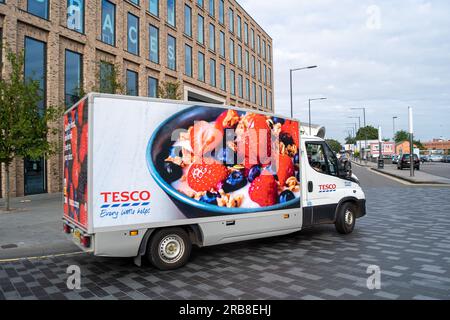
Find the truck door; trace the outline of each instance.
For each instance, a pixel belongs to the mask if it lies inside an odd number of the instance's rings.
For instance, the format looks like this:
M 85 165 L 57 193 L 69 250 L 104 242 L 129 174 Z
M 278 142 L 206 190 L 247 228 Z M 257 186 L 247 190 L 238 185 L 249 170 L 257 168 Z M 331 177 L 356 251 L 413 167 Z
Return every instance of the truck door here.
M 335 155 L 325 142 L 321 141 L 305 141 L 307 157 L 304 162 L 306 179 L 306 189 L 307 211 L 311 217 L 311 223 L 313 224 L 334 222 L 335 216 L 335 212 L 342 193 L 338 191 L 344 187 L 344 181 L 338 177 L 338 163 Z

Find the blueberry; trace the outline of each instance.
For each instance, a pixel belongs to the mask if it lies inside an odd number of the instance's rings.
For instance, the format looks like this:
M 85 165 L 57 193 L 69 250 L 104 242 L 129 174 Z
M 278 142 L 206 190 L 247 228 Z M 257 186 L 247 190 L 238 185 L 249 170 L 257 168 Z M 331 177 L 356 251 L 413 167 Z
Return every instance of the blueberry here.
M 208 192 L 200 198 L 200 201 L 205 203 L 213 205 L 217 205 L 217 199 L 219 195 L 216 193 Z
M 295 199 L 295 195 L 289 190 L 286 190 L 282 192 L 279 197 L 279 203 L 285 203 L 290 201 L 294 199 Z
M 170 183 L 174 182 L 182 177 L 183 172 L 182 168 L 178 165 L 172 162 L 166 162 L 163 164 L 163 168 L 162 172 L 164 179 Z
M 219 148 L 215 154 L 215 157 L 216 159 L 224 164 L 230 165 L 234 165 L 236 163 L 237 159 L 237 157 L 236 152 L 235 152 L 231 149 L 229 147 L 225 147 L 223 148 Z
M 242 188 L 247 184 L 247 180 L 245 177 L 244 173 L 241 171 L 233 171 L 227 178 L 223 184 L 222 189 L 227 193 L 232 192 L 238 190 Z
M 285 120 L 283 118 L 273 117 L 272 116 L 272 120 L 275 124 L 280 123 L 282 126 L 285 122 Z
M 249 171 L 248 176 L 248 180 L 249 182 L 253 182 L 259 175 L 260 177 L 261 171 L 261 167 L 257 165 L 254 165 Z
M 293 160 L 294 162 L 294 166 L 297 167 L 299 166 L 299 159 L 300 161 L 299 157 L 299 153 L 296 153 Z
M 286 146 L 290 145 L 294 145 L 294 141 L 290 134 L 283 132 L 279 135 L 280 142 L 281 141 Z

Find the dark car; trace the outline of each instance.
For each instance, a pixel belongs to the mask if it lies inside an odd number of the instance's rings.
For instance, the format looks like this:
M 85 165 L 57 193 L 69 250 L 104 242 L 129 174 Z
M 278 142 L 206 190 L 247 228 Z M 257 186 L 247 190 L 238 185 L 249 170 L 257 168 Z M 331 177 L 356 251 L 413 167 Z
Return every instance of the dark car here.
M 405 168 L 410 168 L 410 156 L 409 154 L 405 154 L 401 156 L 400 155 L 398 162 L 397 167 L 399 170 L 403 170 Z M 415 153 L 414 156 L 414 167 L 416 170 L 420 170 L 420 162 L 419 158 Z
M 450 155 L 446 155 L 445 157 L 444 155 L 444 162 L 449 163 L 450 163 Z

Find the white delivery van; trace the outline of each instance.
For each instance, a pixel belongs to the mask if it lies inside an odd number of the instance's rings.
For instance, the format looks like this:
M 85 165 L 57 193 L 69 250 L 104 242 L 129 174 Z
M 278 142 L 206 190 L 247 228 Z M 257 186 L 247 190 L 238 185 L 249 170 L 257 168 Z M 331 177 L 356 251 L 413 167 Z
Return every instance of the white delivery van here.
M 144 256 L 156 267 L 164 270 L 178 268 L 188 261 L 192 245 L 201 247 L 286 234 L 319 224 L 335 224 L 338 233 L 349 234 L 354 228 L 356 219 L 366 215 L 365 196 L 356 177 L 352 175 L 350 165 L 341 163 L 323 139 L 316 137 L 300 136 L 299 121 L 252 110 L 197 103 L 91 93 L 67 111 L 64 118 L 64 231 L 83 249 L 99 256 L 122 257 L 133 257 L 139 266 Z

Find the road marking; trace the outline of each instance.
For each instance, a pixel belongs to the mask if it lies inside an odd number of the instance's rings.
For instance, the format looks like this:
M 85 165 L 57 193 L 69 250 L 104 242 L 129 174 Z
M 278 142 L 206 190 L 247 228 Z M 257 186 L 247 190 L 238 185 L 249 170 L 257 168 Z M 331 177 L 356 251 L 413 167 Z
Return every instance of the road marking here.
M 89 253 L 84 251 L 80 251 L 78 252 L 65 253 L 57 254 L 46 255 L 40 256 L 24 257 L 5 259 L 0 259 L 0 263 L 15 262 L 22 260 L 31 260 L 44 259 L 49 258 L 66 256 L 77 255 L 85 253 Z

